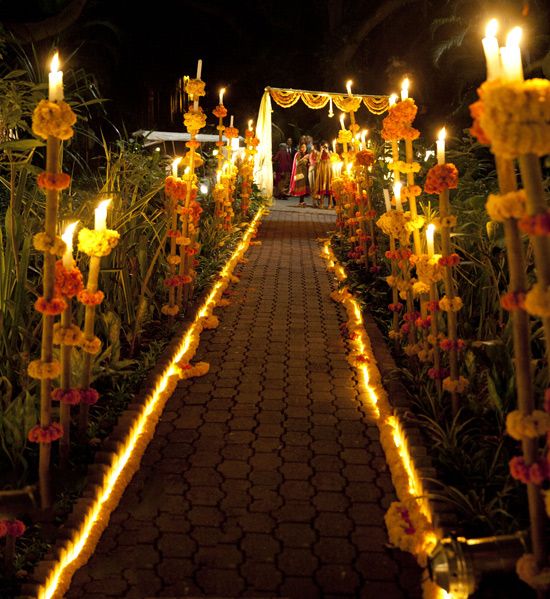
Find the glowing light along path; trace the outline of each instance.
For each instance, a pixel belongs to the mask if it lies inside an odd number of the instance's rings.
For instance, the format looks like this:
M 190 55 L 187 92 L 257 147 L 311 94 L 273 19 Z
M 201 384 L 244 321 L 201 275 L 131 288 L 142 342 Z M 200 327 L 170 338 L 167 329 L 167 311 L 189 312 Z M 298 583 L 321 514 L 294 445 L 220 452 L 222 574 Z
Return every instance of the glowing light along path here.
M 180 371 L 177 365 L 190 347 L 194 337 L 199 336 L 202 329 L 201 320 L 212 312 L 221 293 L 220 289 L 228 284 L 225 280 L 232 272 L 238 261 L 247 249 L 258 224 L 265 210 L 262 206 L 248 227 L 241 241 L 220 273 L 220 280 L 216 282 L 179 344 L 170 362 L 158 380 L 135 423 L 124 442 L 121 450 L 114 458 L 110 469 L 104 476 L 103 485 L 99 495 L 91 506 L 84 522 L 67 548 L 61 550 L 57 561 L 38 592 L 37 599 L 52 599 L 61 598 L 69 586 L 72 575 L 89 557 L 107 524 L 109 515 L 115 508 L 127 484 L 138 466 L 147 444 L 138 445 L 154 418 L 155 424 L 178 381 Z M 150 417 L 154 413 L 156 418 Z M 153 432 L 149 430 L 151 438 Z
M 348 294 L 342 302 L 347 311 L 349 318 L 359 334 L 349 341 L 356 353 L 369 356 L 369 364 L 356 364 L 355 368 L 359 371 L 361 384 L 369 400 L 368 404 L 376 420 L 377 425 L 381 433 L 383 425 L 390 427 L 395 451 L 399 457 L 403 469 L 407 476 L 408 489 L 401 489 L 394 484 L 396 492 L 400 500 L 404 499 L 403 492 L 418 499 L 422 511 L 430 523 L 434 522 L 428 500 L 424 496 L 423 486 L 408 447 L 408 441 L 397 416 L 391 413 L 392 409 L 382 385 L 380 373 L 376 365 L 369 338 L 363 324 L 363 319 L 359 302 L 352 296 Z M 347 279 L 347 275 L 343 266 L 339 263 L 333 252 L 329 241 L 324 241 L 322 253 L 328 264 L 329 270 L 334 272 L 337 279 L 341 282 Z M 440 588 L 435 591 L 437 595 L 430 595 L 435 599 L 453 599 L 453 595 Z M 429 542 L 435 544 L 438 538 L 434 532 L 429 532 L 426 536 Z M 392 469 L 392 461 L 386 456 L 390 472 Z

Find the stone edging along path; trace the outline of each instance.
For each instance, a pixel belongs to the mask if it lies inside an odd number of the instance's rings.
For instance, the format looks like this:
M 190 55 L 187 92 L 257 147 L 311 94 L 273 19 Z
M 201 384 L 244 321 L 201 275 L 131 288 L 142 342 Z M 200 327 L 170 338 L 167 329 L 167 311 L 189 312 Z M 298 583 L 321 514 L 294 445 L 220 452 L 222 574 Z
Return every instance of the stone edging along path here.
M 391 376 L 396 369 L 396 365 L 380 331 L 372 319 L 365 321 L 362 315 L 359 303 L 345 286 L 332 293 L 332 299 L 343 304 L 348 316 L 347 328 L 352 352 L 347 360 L 358 370 L 358 377 L 365 390 L 380 432 L 380 441 L 383 448 L 399 502 L 394 502 L 388 511 L 385 518 L 391 543 L 413 554 L 421 566 L 425 566 L 427 555 L 439 539 L 456 525 L 456 517 L 439 502 L 426 497 L 433 487 L 427 479 L 436 478 L 436 472 L 426 450 L 420 430 L 401 416 L 409 405 L 402 384 Z M 327 262 L 328 270 L 333 272 L 340 284 L 348 278 L 345 269 L 338 262 L 327 239 L 323 243 L 322 255 Z M 428 581 L 424 585 L 432 587 L 432 592 L 443 591 Z M 405 528 L 412 528 L 413 532 L 403 532 Z
M 116 507 L 126 487 L 139 467 L 142 456 L 155 431 L 156 425 L 166 402 L 173 392 L 183 372 L 180 366 L 188 364 L 195 354 L 200 340 L 200 332 L 208 326 L 205 321 L 210 317 L 232 279 L 232 272 L 248 248 L 266 209 L 261 207 L 247 228 L 242 239 L 222 270 L 212 288 L 197 303 L 196 312 L 185 321 L 183 333 L 174 338 L 148 376 L 141 391 L 119 418 L 116 426 L 95 456 L 95 461 L 88 469 L 87 484 L 80 499 L 75 502 L 72 512 L 60 530 L 58 540 L 51 550 L 35 568 L 27 583 L 23 585 L 21 599 L 61 599 L 68 588 L 74 572 L 89 559 L 109 521 L 110 514 Z

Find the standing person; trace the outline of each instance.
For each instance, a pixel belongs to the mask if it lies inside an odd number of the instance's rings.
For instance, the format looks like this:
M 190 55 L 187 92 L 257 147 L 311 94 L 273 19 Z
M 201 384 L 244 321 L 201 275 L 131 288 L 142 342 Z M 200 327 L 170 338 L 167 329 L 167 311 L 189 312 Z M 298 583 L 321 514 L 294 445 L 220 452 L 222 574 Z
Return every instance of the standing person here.
M 308 167 L 309 157 L 306 144 L 302 143 L 294 157 L 289 195 L 299 198 L 299 203 L 300 207 L 305 207 L 304 199 L 307 194 L 307 187 Z
M 281 143 L 277 152 L 273 157 L 274 171 L 274 196 L 279 199 L 281 199 L 287 196 L 289 191 L 290 179 L 293 161 L 293 157 L 289 151 L 286 143 Z
M 286 145 L 291 158 L 291 163 L 293 159 L 295 154 L 296 154 L 296 150 L 293 143 L 293 140 L 290 136 L 286 141 Z
M 308 174 L 308 180 L 309 192 L 313 199 L 314 197 L 314 193 L 316 173 L 317 166 L 319 154 L 319 148 L 318 144 L 313 144 L 311 150 L 309 151 Z M 313 205 L 316 205 L 315 201 Z
M 329 208 L 331 204 L 331 191 L 332 171 L 328 141 L 322 141 L 317 163 L 313 196 L 317 206 L 323 208 L 324 201 L 324 197 L 327 196 L 327 208 Z

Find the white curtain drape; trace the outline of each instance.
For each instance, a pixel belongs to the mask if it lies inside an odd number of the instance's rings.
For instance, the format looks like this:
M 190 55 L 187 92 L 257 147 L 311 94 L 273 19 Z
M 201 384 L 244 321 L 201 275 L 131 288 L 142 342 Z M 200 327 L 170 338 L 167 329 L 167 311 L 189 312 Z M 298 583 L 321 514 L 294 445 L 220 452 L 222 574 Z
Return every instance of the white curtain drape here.
M 256 123 L 256 135 L 259 140 L 259 144 L 257 147 L 257 153 L 255 157 L 254 180 L 259 187 L 266 198 L 272 198 L 273 194 L 273 177 L 272 154 L 272 114 L 271 98 L 269 92 L 265 91 L 262 98 Z

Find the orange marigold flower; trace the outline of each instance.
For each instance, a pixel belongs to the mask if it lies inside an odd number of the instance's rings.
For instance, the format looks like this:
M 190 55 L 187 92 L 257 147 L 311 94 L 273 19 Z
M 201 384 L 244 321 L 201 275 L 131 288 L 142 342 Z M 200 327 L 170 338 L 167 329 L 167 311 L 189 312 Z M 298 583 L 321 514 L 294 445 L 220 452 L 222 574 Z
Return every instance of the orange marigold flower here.
M 80 392 L 80 403 L 87 405 L 94 405 L 99 400 L 99 395 L 98 391 L 92 388 L 84 388 L 79 390 Z
M 470 129 L 470 134 L 478 140 L 480 144 L 486 145 L 490 145 L 490 140 L 485 132 L 482 128 L 480 124 L 480 120 L 483 114 L 484 110 L 483 100 L 479 100 L 469 105 L 470 114 L 473 120 L 472 126 Z
M 227 108 L 223 105 L 219 104 L 213 111 L 213 115 L 218 118 L 224 118 L 226 117 L 228 113 Z
M 455 253 L 453 253 L 448 256 L 443 257 L 443 256 L 439 259 L 438 264 L 443 267 L 449 266 L 450 267 L 456 266 L 460 263 L 461 259 L 459 255 Z
M 355 164 L 358 166 L 367 166 L 365 167 L 371 166 L 374 162 L 374 153 L 369 150 L 358 151 L 355 155 Z
M 524 292 L 512 292 L 512 291 L 503 295 L 500 299 L 500 303 L 503 308 L 508 311 L 514 311 L 519 310 L 524 308 L 526 293 Z
M 237 138 L 239 134 L 239 132 L 237 128 L 233 127 L 226 127 L 224 131 L 224 134 L 227 139 Z
M 53 400 L 69 405 L 77 405 L 80 401 L 80 390 L 75 388 L 65 389 L 57 388 L 52 391 L 51 396 Z
M 550 211 L 549 212 L 532 215 L 526 215 L 522 217 L 518 224 L 519 228 L 524 232 L 530 235 L 541 236 L 550 236 Z
M 458 171 L 453 163 L 447 163 L 440 165 L 436 165 L 428 171 L 424 188 L 427 194 L 438 194 L 447 189 L 452 189 L 458 187 Z
M 89 306 L 96 306 L 102 303 L 104 296 L 103 292 L 99 290 L 95 292 L 88 291 L 87 289 L 83 289 L 78 295 L 78 300 L 83 304 Z
M 47 300 L 43 297 L 39 297 L 36 301 L 34 305 L 35 309 L 39 312 L 46 315 L 58 315 L 62 313 L 67 307 L 65 300 L 59 297 L 55 297 L 50 300 Z
M 41 443 L 50 443 L 62 437 L 63 435 L 63 429 L 60 423 L 54 422 L 46 426 L 42 427 L 40 425 L 36 425 L 28 432 L 28 439 L 30 442 Z
M 40 188 L 46 190 L 55 190 L 60 191 L 68 188 L 70 184 L 71 178 L 68 174 L 62 173 L 53 173 L 43 172 L 37 176 L 37 183 Z
M 57 260 L 55 267 L 55 295 L 73 298 L 84 288 L 83 277 L 81 272 L 76 266 L 71 270 L 67 270 L 64 266 L 62 260 Z

